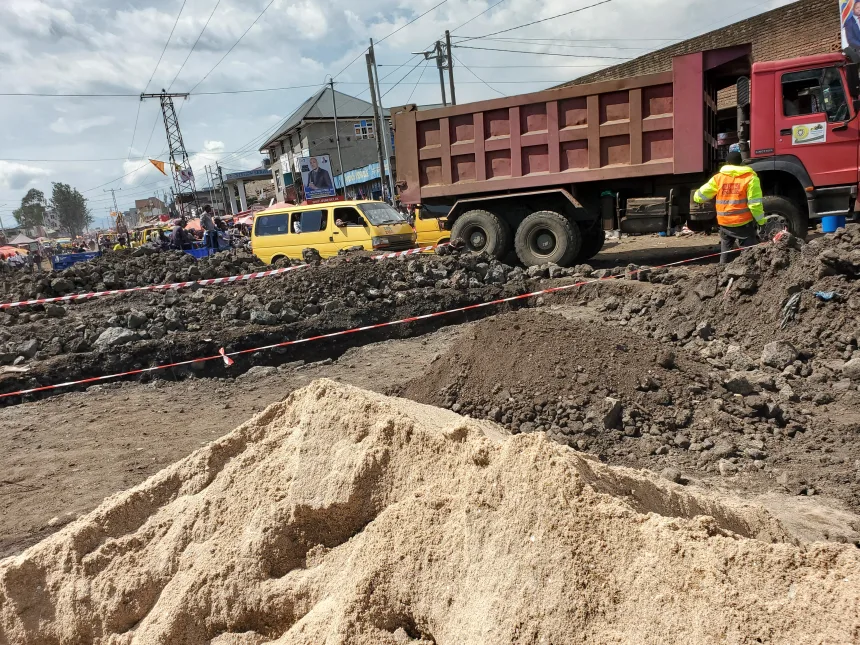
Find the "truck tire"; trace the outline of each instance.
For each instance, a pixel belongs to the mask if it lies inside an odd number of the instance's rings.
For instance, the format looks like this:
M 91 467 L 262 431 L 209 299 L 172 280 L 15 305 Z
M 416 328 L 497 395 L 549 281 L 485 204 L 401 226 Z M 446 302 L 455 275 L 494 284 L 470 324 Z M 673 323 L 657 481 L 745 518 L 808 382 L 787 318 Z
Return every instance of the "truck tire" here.
M 772 239 L 774 234 L 783 228 L 787 228 L 790 233 L 798 238 L 805 239 L 808 233 L 808 216 L 802 212 L 794 203 L 785 197 L 777 196 L 764 196 L 763 203 L 765 216 L 771 218 L 762 230 L 763 238 Z
M 595 256 L 602 250 L 605 242 L 605 233 L 599 221 L 579 227 L 582 240 L 580 251 L 575 260 L 576 263 L 583 263 Z
M 515 247 L 518 258 L 525 266 L 530 266 L 554 263 L 560 266 L 570 266 L 580 252 L 582 239 L 578 226 L 557 212 L 549 211 L 538 211 L 526 217 L 517 229 L 515 236 Z
M 484 210 L 473 210 L 465 213 L 456 220 L 451 230 L 451 239 L 461 239 L 465 244 L 467 249 L 474 252 L 485 252 L 497 259 L 501 259 L 509 252 L 511 245 L 511 236 L 510 229 L 506 222 L 494 214 Z

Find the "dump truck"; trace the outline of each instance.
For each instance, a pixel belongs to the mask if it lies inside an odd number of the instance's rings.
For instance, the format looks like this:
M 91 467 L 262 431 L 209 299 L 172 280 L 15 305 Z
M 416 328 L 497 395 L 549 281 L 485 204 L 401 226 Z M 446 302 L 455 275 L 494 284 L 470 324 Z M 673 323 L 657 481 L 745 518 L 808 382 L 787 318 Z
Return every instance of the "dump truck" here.
M 804 237 L 815 220 L 827 215 L 849 215 L 854 211 L 858 185 L 860 82 L 856 50 L 752 64 L 752 45 L 740 45 L 673 57 L 671 71 L 426 110 L 409 105 L 391 109 L 395 129 L 396 179 L 402 202 L 448 219 L 445 225 L 473 251 L 484 251 L 503 260 L 513 251 L 526 266 L 552 262 L 564 266 L 583 262 L 601 251 L 607 229 L 632 234 L 656 233 L 684 225 L 698 231 L 714 225 L 716 214 L 713 204 L 695 205 L 691 195 L 721 166 L 732 143 L 738 143 L 747 163 L 760 175 L 768 224 Z M 718 110 L 720 98 L 732 107 Z

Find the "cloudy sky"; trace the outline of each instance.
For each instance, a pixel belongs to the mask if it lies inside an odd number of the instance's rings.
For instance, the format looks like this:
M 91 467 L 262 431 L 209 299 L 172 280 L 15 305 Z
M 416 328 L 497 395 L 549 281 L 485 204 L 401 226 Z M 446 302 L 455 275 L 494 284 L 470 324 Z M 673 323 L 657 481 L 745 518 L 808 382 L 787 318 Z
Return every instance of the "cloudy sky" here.
M 35 186 L 49 195 L 52 181 L 66 182 L 84 192 L 99 223 L 108 212 L 111 196 L 103 190 L 117 187 L 117 201 L 123 211 L 137 200 L 169 188 L 170 181 L 147 163 L 146 157 L 166 159 L 165 133 L 157 100 L 142 103 L 133 95 L 167 89 L 194 94 L 179 107 L 182 131 L 200 185 L 204 183 L 202 167 L 219 159 L 228 171 L 258 167 L 257 144 L 332 74 L 340 91 L 367 98 L 364 56 L 347 68 L 373 37 L 377 42 L 426 11 L 433 10 L 384 41 L 376 48 L 380 68 L 386 105 L 440 102 L 437 72 L 411 56 L 451 29 L 456 36 L 480 36 L 601 2 L 597 0 L 447 0 L 395 0 L 0 0 L 0 93 L 124 94 L 132 96 L 34 97 L 0 96 L 0 216 L 7 225 L 26 190 Z M 565 57 L 459 48 L 454 55 L 475 74 L 455 62 L 458 103 L 537 90 L 788 3 L 792 0 L 722 0 L 716 13 L 713 0 L 606 0 L 597 7 L 465 45 L 485 48 L 564 53 Z M 258 93 L 221 94 L 217 92 L 306 86 Z

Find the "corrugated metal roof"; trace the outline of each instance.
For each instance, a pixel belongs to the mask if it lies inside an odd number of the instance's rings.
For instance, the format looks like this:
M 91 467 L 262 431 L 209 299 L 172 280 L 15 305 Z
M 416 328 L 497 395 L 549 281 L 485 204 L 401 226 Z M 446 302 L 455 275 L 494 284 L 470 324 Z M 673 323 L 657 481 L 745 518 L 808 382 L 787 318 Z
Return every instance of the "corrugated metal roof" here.
M 334 113 L 332 102 L 332 89 L 326 86 L 307 99 L 303 104 L 292 113 L 274 135 L 269 138 L 258 150 L 263 151 L 301 124 L 303 121 L 333 119 Z M 338 119 L 364 117 L 370 117 L 374 114 L 372 104 L 367 101 L 334 90 L 334 96 L 337 107 Z

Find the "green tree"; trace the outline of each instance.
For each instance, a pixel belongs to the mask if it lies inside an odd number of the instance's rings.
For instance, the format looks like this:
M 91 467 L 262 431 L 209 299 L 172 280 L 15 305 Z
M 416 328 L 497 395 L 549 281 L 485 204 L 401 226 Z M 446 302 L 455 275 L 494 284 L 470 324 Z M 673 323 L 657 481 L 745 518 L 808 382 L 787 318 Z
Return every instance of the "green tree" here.
M 88 225 L 94 222 L 87 205 L 87 201 L 79 191 L 66 184 L 54 182 L 51 202 L 62 228 L 68 231 L 72 237 L 80 235 Z
M 20 227 L 29 228 L 43 225 L 46 208 L 46 200 L 43 192 L 37 189 L 31 188 L 22 199 L 20 208 L 13 211 L 13 215 Z

